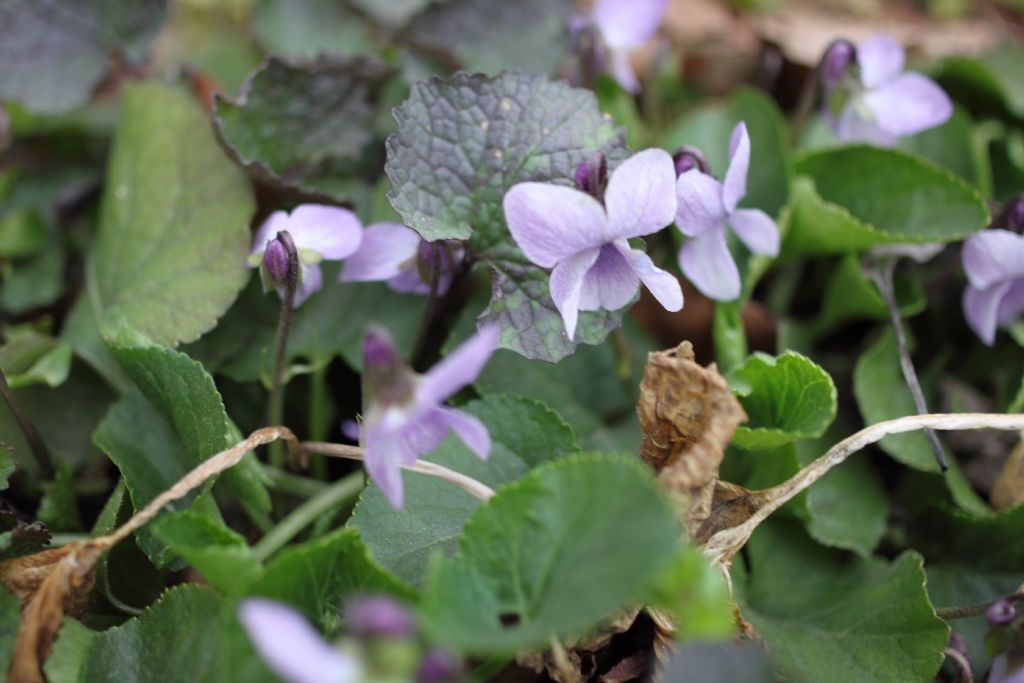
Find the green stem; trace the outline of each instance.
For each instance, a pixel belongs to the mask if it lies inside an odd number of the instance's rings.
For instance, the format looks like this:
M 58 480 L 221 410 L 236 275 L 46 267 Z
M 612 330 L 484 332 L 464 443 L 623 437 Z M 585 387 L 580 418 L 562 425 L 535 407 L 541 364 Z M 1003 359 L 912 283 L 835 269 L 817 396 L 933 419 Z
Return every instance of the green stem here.
M 327 373 L 327 366 L 325 365 L 311 372 L 309 379 L 310 383 L 309 406 L 309 439 L 315 441 L 323 441 L 327 439 L 328 429 L 327 402 L 328 398 L 326 377 Z M 315 459 L 311 464 L 311 472 L 314 478 L 321 481 L 327 481 L 327 470 L 326 461 L 322 459 Z
M 276 426 L 283 423 L 284 394 L 284 369 L 289 331 L 295 296 L 299 282 L 300 266 L 298 252 L 288 231 L 280 231 L 275 238 L 284 246 L 288 259 L 288 263 L 276 340 L 271 389 L 267 411 L 267 426 Z M 269 446 L 269 462 L 276 467 L 282 467 L 285 460 L 283 443 L 274 440 Z
M 327 488 L 327 484 L 307 477 L 291 473 L 287 471 L 267 465 L 262 465 L 263 473 L 270 479 L 270 486 L 276 491 L 289 494 L 305 499 L 317 495 Z
M 732 302 L 716 302 L 714 306 L 713 325 L 713 341 L 715 352 L 715 357 L 721 371 L 727 373 L 734 368 L 742 365 L 748 354 L 748 347 L 745 328 L 741 316 L 741 304 L 737 301 Z
M 343 504 L 355 498 L 364 485 L 363 473 L 361 471 L 349 475 L 333 483 L 298 507 L 283 519 L 253 547 L 253 555 L 261 561 L 265 560 L 278 550 L 283 547 L 307 526 L 336 506 Z
M 32 422 L 22 411 L 17 402 L 2 370 L 0 370 L 0 395 L 3 399 L 23 434 L 30 450 L 33 454 L 40 478 L 48 479 L 54 476 L 52 462 L 48 449 Z

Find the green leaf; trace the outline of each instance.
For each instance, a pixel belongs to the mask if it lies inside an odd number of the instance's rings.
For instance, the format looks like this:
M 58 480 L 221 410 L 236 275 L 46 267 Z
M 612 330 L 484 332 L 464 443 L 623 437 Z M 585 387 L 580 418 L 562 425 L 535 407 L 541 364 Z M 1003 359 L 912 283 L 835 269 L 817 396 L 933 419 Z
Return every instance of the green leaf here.
M 741 366 L 729 374 L 729 381 L 749 418 L 749 422 L 738 427 L 732 443 L 750 450 L 774 448 L 794 440 L 819 437 L 834 419 L 837 405 L 836 390 L 831 378 L 822 368 L 806 357 L 793 351 L 788 351 L 777 357 L 756 352 Z
M 729 639 L 735 632 L 734 607 L 731 594 L 721 571 L 712 565 L 694 545 L 683 545 L 669 570 L 657 579 L 645 604 L 667 610 L 675 619 L 677 626 L 675 637 L 679 642 Z
M 0 365 L 12 389 L 33 384 L 45 384 L 50 387 L 56 387 L 64 383 L 70 373 L 72 357 L 71 347 L 45 334 L 40 333 L 30 328 L 13 331 L 9 327 L 5 332 L 7 343 L 0 347 Z
M 254 208 L 252 192 L 245 177 L 227 158 L 215 140 L 206 113 L 185 93 L 156 83 L 125 87 L 119 126 L 115 136 L 100 217 L 100 227 L 88 282 L 95 315 L 102 325 L 130 325 L 160 344 L 170 345 L 193 340 L 214 326 L 248 280 L 245 258 L 250 240 L 248 224 Z
M 992 172 L 989 163 L 987 151 L 978 134 L 973 120 L 963 109 L 957 108 L 946 123 L 911 136 L 900 138 L 898 145 L 900 149 L 916 153 L 952 171 L 958 176 L 975 186 L 987 197 L 992 193 Z
M 1019 541 L 1024 531 L 1024 506 L 995 514 L 979 515 L 945 506 L 933 505 L 908 518 L 910 539 L 927 558 L 928 592 L 936 607 L 960 607 L 982 603 L 1015 592 L 1024 580 L 1024 557 Z M 957 632 L 964 636 L 975 670 L 983 670 L 990 662 L 981 644 L 989 626 L 982 615 L 954 622 Z
M 569 0 L 520 0 L 516 2 L 494 3 L 489 0 L 450 0 L 442 3 L 435 3 L 414 18 L 407 30 L 416 43 L 451 56 L 467 71 L 494 74 L 507 70 L 541 74 L 552 73 L 562 64 L 570 44 L 566 19 L 575 6 Z
M 107 71 L 115 53 L 120 61 L 139 63 L 145 59 L 145 47 L 156 34 L 166 15 L 165 3 L 161 0 L 147 0 L 125 4 L 116 0 L 100 0 L 70 7 L 61 4 L 34 0 L 4 0 L 0 5 L 0 99 L 16 100 L 28 109 L 41 114 L 55 114 L 65 112 L 86 102 Z
M 79 678 L 85 681 L 111 681 L 154 680 L 187 683 L 204 680 L 217 655 L 217 641 L 222 609 L 221 599 L 211 588 L 188 584 L 169 590 L 152 606 L 141 615 L 114 628 L 95 634 L 89 645 Z
M 844 254 L 832 270 L 822 298 L 819 316 L 815 319 L 813 326 L 818 335 L 826 334 L 848 320 L 861 319 L 889 320 L 889 312 L 875 284 L 869 280 L 861 266 L 861 260 L 856 254 Z M 916 278 L 897 276 L 894 284 L 898 309 L 903 317 L 909 317 L 922 311 L 926 304 L 920 284 Z
M 376 0 L 351 0 L 351 4 L 357 7 L 363 12 L 374 17 L 379 21 L 389 26 L 397 27 L 403 25 L 416 14 L 431 4 L 430 0 L 390 0 L 384 4 Z
M 36 427 L 51 456 L 56 460 L 75 468 L 83 464 L 98 451 L 90 442 L 90 436 L 116 396 L 100 378 L 81 362 L 72 365 L 69 377 L 58 389 L 38 384 L 14 390 L 14 396 L 22 410 Z M 35 479 L 38 473 L 28 444 L 5 403 L 0 402 L 0 442 L 12 448 L 17 464 Z
M 715 177 L 723 178 L 728 166 L 728 150 L 732 129 L 741 121 L 746 123 L 751 140 L 751 162 L 748 176 L 747 194 L 740 206 L 760 208 L 775 217 L 787 200 L 792 173 L 789 165 L 787 124 L 774 101 L 759 91 L 751 88 L 740 88 L 733 93 L 726 102 L 703 107 L 669 127 L 662 137 L 660 146 L 671 151 L 682 145 L 694 145 L 704 152 Z
M 378 86 L 390 73 L 390 69 L 382 63 L 365 59 L 337 59 L 321 58 L 312 63 L 294 66 L 272 57 L 268 62 L 250 76 L 240 96 L 234 101 L 217 97 L 214 120 L 216 132 L 234 158 L 256 176 L 289 187 L 312 189 L 305 181 L 322 169 L 326 163 L 356 159 L 372 137 L 372 124 L 377 111 L 374 101 Z
M 255 4 L 252 15 L 252 30 L 257 39 L 267 51 L 287 58 L 313 59 L 322 54 L 351 55 L 369 52 L 373 49 L 372 37 L 368 28 L 357 15 L 346 8 L 344 4 L 326 0 L 258 0 Z
M 340 613 L 344 600 L 355 593 L 368 592 L 386 593 L 408 601 L 415 595 L 409 588 L 383 569 L 371 558 L 356 529 L 346 528 L 300 545 L 288 547 L 267 564 L 265 573 L 245 591 L 246 595 L 263 597 L 283 602 L 302 612 L 324 632 L 333 633 L 339 625 Z
M 54 642 L 51 654 L 44 663 L 43 667 L 48 683 L 80 683 L 80 675 L 93 640 L 98 634 L 73 618 L 65 617 L 62 621 Z
M 919 157 L 895 150 L 868 146 L 847 146 L 809 152 L 799 157 L 795 163 L 795 171 L 813 181 L 816 192 L 824 201 L 844 208 L 858 221 L 872 227 L 871 232 L 880 232 L 904 242 L 941 242 L 958 241 L 985 227 L 989 220 L 986 204 L 980 193 L 946 170 Z
M 13 456 L 13 450 L 4 444 L 0 442 L 0 491 L 5 490 L 9 487 L 9 480 L 16 468 Z
M 1017 117 L 1024 117 L 1024 78 L 1021 74 L 1020 65 L 1024 57 L 1024 49 L 1017 46 L 1008 46 L 980 57 L 955 56 L 948 59 L 943 65 L 940 79 L 959 100 L 971 102 L 985 98 L 992 99 Z
M 937 618 L 925 592 L 925 577 L 921 557 L 912 552 L 904 553 L 891 563 L 878 559 L 852 559 L 845 554 L 818 547 L 792 525 L 773 520 L 761 525 L 747 546 L 750 563 L 749 577 L 742 587 L 742 615 L 764 639 L 768 651 L 788 681 L 809 682 L 860 683 L 864 681 L 902 683 L 930 681 L 943 661 L 942 653 L 948 642 L 949 628 Z
M 20 621 L 21 611 L 19 600 L 5 589 L 0 588 L 0 670 L 7 671 L 13 652 L 15 638 Z
M 466 525 L 457 556 L 436 563 L 426 592 L 422 614 L 425 626 L 439 640 L 471 653 L 513 654 L 522 649 L 546 647 L 552 637 L 561 639 L 581 635 L 646 591 L 679 552 L 679 532 L 672 509 L 648 470 L 634 457 L 590 456 L 571 456 L 539 467 L 518 482 L 500 489 L 497 495 L 477 510 Z
M 433 477 L 406 473 L 404 479 L 405 502 L 402 510 L 395 510 L 373 484 L 365 489 L 348 524 L 358 529 L 375 559 L 400 578 L 415 586 L 423 585 L 431 557 L 437 552 L 449 557 L 454 554 L 465 523 L 480 504 L 478 500 L 459 488 Z M 531 399 L 509 396 L 493 395 L 466 405 L 461 408 L 483 420 L 491 436 L 492 449 L 487 461 L 482 461 L 455 436 L 450 436 L 423 458 L 467 475 L 493 488 L 519 479 L 532 467 L 577 451 L 572 429 L 546 406 Z
M 152 525 L 151 532 L 173 552 L 183 557 L 212 586 L 225 594 L 240 594 L 263 574 L 263 568 L 242 536 L 224 526 L 190 510 L 162 515 Z
M 886 233 L 873 226 L 859 220 L 845 208 L 823 200 L 817 193 L 813 182 L 810 178 L 799 176 L 794 180 L 789 202 L 780 215 L 779 222 L 782 244 L 780 250 L 781 256 L 832 254 L 863 251 L 880 244 L 897 243 L 907 240 Z
M 222 399 L 213 380 L 200 363 L 179 352 L 148 344 L 146 340 L 133 339 L 131 334 L 125 333 L 109 348 L 149 401 L 175 430 L 188 452 L 188 470 L 241 440 L 241 435 L 228 418 Z M 244 497 L 245 502 L 263 512 L 270 511 L 270 499 L 261 479 L 252 473 L 254 456 L 248 453 L 239 464 L 225 472 L 223 477 L 235 495 Z
M 386 170 L 391 183 L 390 201 L 406 223 L 428 240 L 469 239 L 469 250 L 492 270 L 492 300 L 479 322 L 496 321 L 502 326 L 501 346 L 531 358 L 554 362 L 573 352 L 575 344 L 566 338 L 562 321 L 548 293 L 548 274 L 529 262 L 512 241 L 503 216 L 502 200 L 509 187 L 523 181 L 552 181 L 569 184 L 578 165 L 598 152 L 609 154 L 612 164 L 624 156 L 623 132 L 599 112 L 593 94 L 546 78 L 508 72 L 492 78 L 480 75 L 457 74 L 447 81 L 436 79 L 415 84 L 408 100 L 394 111 L 399 128 L 388 140 Z M 581 315 L 576 339 L 591 344 L 602 341 L 620 319 L 621 313 L 593 312 Z

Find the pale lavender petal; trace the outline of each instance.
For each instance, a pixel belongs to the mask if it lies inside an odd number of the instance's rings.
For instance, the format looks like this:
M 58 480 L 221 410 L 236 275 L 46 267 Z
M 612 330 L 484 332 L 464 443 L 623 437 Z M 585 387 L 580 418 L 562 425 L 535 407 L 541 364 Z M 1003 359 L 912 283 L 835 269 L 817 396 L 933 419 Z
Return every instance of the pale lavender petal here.
M 877 34 L 862 43 L 857 48 L 857 59 L 860 70 L 861 81 L 866 88 L 874 88 L 895 78 L 903 69 L 905 56 L 904 49 L 901 44 L 885 35 Z
M 676 225 L 683 234 L 689 237 L 698 235 L 721 225 L 727 214 L 722 199 L 723 187 L 718 181 L 695 168 L 680 175 L 676 182 L 676 196 L 678 201 Z
M 995 658 L 992 663 L 987 679 L 987 683 L 1024 683 L 1024 665 L 1020 665 L 1015 662 L 1016 668 L 1009 671 L 1008 654 L 1004 653 Z
M 964 269 L 971 284 L 980 289 L 985 289 L 998 282 L 1014 278 L 1024 277 L 1024 236 L 1004 229 L 989 229 L 975 234 L 964 243 L 962 253 Z
M 435 406 L 421 406 L 408 415 L 405 422 L 397 431 L 397 436 L 402 439 L 403 444 L 399 449 L 400 464 L 411 465 L 421 456 L 432 452 L 448 433 L 450 425 L 443 411 Z
M 301 273 L 299 285 L 296 291 L 294 303 L 294 307 L 298 307 L 304 302 L 313 294 L 322 288 L 322 273 L 321 268 L 318 264 L 308 265 L 300 262 Z
M 578 305 L 579 310 L 617 310 L 629 304 L 637 293 L 640 281 L 630 264 L 626 254 L 629 250 L 628 242 L 621 240 L 616 243 L 606 245 L 601 248 L 599 256 L 585 275 Z
M 387 284 L 390 289 L 396 292 L 424 295 L 429 294 L 430 290 L 430 285 L 424 282 L 421 277 L 417 268 L 413 268 L 405 271 L 394 277 L 387 280 Z M 439 294 L 443 294 L 450 283 L 450 276 L 442 276 L 438 290 Z
M 1004 325 L 1014 321 L 1024 313 L 1024 280 L 1016 280 L 1005 294 L 1000 302 L 997 314 L 997 325 Z
M 864 103 L 852 98 L 843 109 L 838 118 L 833 120 L 831 124 L 838 138 L 844 142 L 863 142 L 883 147 L 892 147 L 897 142 L 897 137 L 881 129 Z
M 628 249 L 626 255 L 633 270 L 652 294 L 665 309 L 672 312 L 678 311 L 683 308 L 683 295 L 679 281 L 674 275 L 655 266 L 647 254 L 637 249 Z
M 380 223 L 369 226 L 365 230 L 358 251 L 346 260 L 340 278 L 341 282 L 390 280 L 408 270 L 411 262 L 413 272 L 421 240 L 420 236 L 413 230 L 401 225 L 390 223 Z
M 486 325 L 455 349 L 423 375 L 417 389 L 417 404 L 421 406 L 438 406 L 452 395 L 475 380 L 497 347 L 500 335 L 498 325 Z
M 597 0 L 592 11 L 593 20 L 600 31 L 605 42 L 612 48 L 638 48 L 649 40 L 659 28 L 668 0 Z
M 263 254 L 265 250 L 267 242 L 276 238 L 278 232 L 288 229 L 288 214 L 283 211 L 277 211 L 270 214 L 257 230 L 254 236 L 252 245 L 250 255 Z M 260 261 L 250 258 L 250 266 L 255 267 L 259 265 Z
M 305 204 L 296 207 L 290 214 L 288 229 L 298 250 L 312 250 L 318 253 L 326 260 L 341 260 L 355 253 L 359 248 L 363 231 L 362 224 L 352 211 L 343 208 L 316 204 Z
M 751 142 L 744 122 L 739 122 L 734 129 L 730 141 L 730 163 L 723 182 L 722 200 L 726 210 L 731 213 L 736 210 L 738 203 L 746 195 L 747 183 L 751 152 Z
M 752 253 L 762 255 L 777 256 L 779 251 L 780 238 L 778 229 L 774 221 L 764 212 L 758 209 L 740 209 L 731 214 L 728 220 L 730 226 Z
M 892 81 L 863 95 L 865 104 L 871 110 L 880 129 L 893 136 L 911 135 L 942 124 L 953 115 L 953 103 L 943 89 L 936 83 L 923 75 L 911 72 L 903 74 Z
M 716 300 L 729 301 L 738 299 L 741 289 L 741 284 L 738 269 L 727 247 L 724 225 L 686 240 L 679 254 L 679 264 L 683 273 L 704 295 Z
M 677 204 L 675 193 L 676 176 L 671 155 L 660 149 L 647 149 L 632 156 L 617 167 L 610 177 L 605 195 L 605 203 L 609 224 L 617 239 L 637 237 L 657 232 L 672 223 L 675 217 Z
M 258 654 L 273 672 L 290 683 L 347 683 L 356 681 L 362 676 L 362 667 L 358 661 L 328 645 L 302 614 L 291 608 L 273 601 L 255 598 L 241 600 L 238 609 L 238 619 L 246 631 Z
M 581 295 L 586 274 L 598 259 L 601 249 L 594 248 L 575 255 L 558 263 L 552 271 L 549 282 L 550 295 L 562 317 L 568 339 L 573 340 L 577 322 Z
M 993 346 L 998 320 L 998 315 L 1001 302 L 1012 286 L 1013 282 L 1007 281 L 985 289 L 980 289 L 968 284 L 963 297 L 963 310 L 968 324 L 986 345 Z
M 572 188 L 546 183 L 527 182 L 515 185 L 506 194 L 503 201 L 505 217 L 514 240 L 532 262 L 544 268 L 551 268 L 564 259 L 613 240 L 604 207 L 591 196 Z
M 626 91 L 630 93 L 635 94 L 640 91 L 640 83 L 637 75 L 632 65 L 629 55 L 625 51 L 616 49 L 610 49 L 610 70 L 611 74 L 617 83 Z
M 452 431 L 481 459 L 487 459 L 491 449 L 491 440 L 487 428 L 478 418 L 463 411 L 449 408 L 442 408 L 443 412 Z
M 373 482 L 381 491 L 385 497 L 394 508 L 401 509 L 404 501 L 401 466 L 404 462 L 415 461 L 419 454 L 413 453 L 400 432 L 374 428 L 365 424 L 361 434 L 365 470 Z

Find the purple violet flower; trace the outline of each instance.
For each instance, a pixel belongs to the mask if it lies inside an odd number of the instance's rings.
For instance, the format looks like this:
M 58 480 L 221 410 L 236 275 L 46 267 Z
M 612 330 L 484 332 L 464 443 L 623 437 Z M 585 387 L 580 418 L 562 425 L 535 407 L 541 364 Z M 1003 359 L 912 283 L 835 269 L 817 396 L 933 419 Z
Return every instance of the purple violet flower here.
M 893 146 L 899 137 L 911 135 L 942 124 L 952 116 L 953 108 L 951 100 L 938 84 L 920 73 L 903 71 L 905 55 L 902 45 L 885 35 L 874 35 L 856 48 L 856 62 L 859 68 L 859 76 L 855 77 L 848 73 L 843 77 L 836 73 L 840 54 L 826 64 L 832 87 L 826 89 L 826 119 L 841 140 L 849 142 L 861 141 L 883 146 Z M 832 106 L 838 92 L 846 97 L 838 116 L 834 116 Z
M 624 161 L 610 176 L 603 204 L 592 195 L 576 189 L 550 183 L 525 182 L 515 185 L 506 193 L 503 203 L 505 216 L 513 238 L 530 261 L 543 268 L 553 268 L 549 283 L 551 296 L 562 317 L 569 339 L 573 339 L 580 311 L 621 309 L 632 300 L 642 282 L 668 311 L 678 311 L 684 306 L 680 283 L 673 275 L 654 266 L 649 256 L 639 249 L 631 248 L 627 240 L 657 232 L 672 222 L 676 205 L 673 183 L 675 176 L 672 157 L 663 150 L 647 149 Z
M 1014 663 L 1014 668 L 1010 671 L 1009 654 L 1004 652 L 993 660 L 987 679 L 988 683 L 1024 683 L 1024 666 L 1017 662 Z
M 360 433 L 367 472 L 393 506 L 400 509 L 403 504 L 401 466 L 414 464 L 420 456 L 430 452 L 451 430 L 482 460 L 489 455 L 491 443 L 487 429 L 479 419 L 460 410 L 444 407 L 444 401 L 476 379 L 498 344 L 499 332 L 495 325 L 482 328 L 423 375 L 415 374 L 401 360 L 388 333 L 380 328 L 370 329 L 364 341 L 364 407 Z
M 343 282 L 372 281 L 385 281 L 392 290 L 405 293 L 428 294 L 430 290 L 429 278 L 434 266 L 431 245 L 410 228 L 392 223 L 378 223 L 367 227 L 364 232 L 362 242 L 357 252 L 347 259 L 339 279 Z M 451 253 L 447 245 L 441 245 L 441 273 L 438 290 L 439 294 L 445 293 L 451 284 L 453 261 L 462 255 Z
M 462 664 L 455 655 L 445 649 L 433 648 L 423 654 L 416 676 L 417 683 L 442 683 L 460 679 L 463 672 Z
M 288 230 L 298 251 L 301 269 L 294 305 L 298 306 L 322 287 L 321 260 L 342 260 L 354 254 L 360 246 L 363 233 L 362 224 L 352 212 L 343 208 L 314 204 L 305 204 L 296 207 L 290 214 L 283 211 L 273 212 L 256 231 L 248 262 L 251 267 L 257 267 L 264 262 L 265 252 L 274 241 L 278 232 Z
M 640 89 L 639 81 L 629 59 L 629 52 L 643 46 L 657 31 L 665 11 L 667 0 L 596 0 L 590 15 L 590 20 L 596 28 L 609 52 L 611 74 L 623 89 L 636 94 Z
M 780 237 L 776 223 L 762 210 L 736 208 L 745 195 L 751 151 L 751 143 L 745 124 L 741 121 L 732 131 L 729 148 L 730 162 L 723 184 L 695 167 L 679 176 L 676 185 L 678 208 L 676 225 L 687 238 L 679 253 L 679 265 L 684 275 L 705 295 L 715 300 L 728 301 L 738 298 L 741 291 L 740 274 L 726 243 L 726 226 L 730 227 L 752 253 L 773 256 L 778 254 Z
M 1024 236 L 1004 229 L 988 229 L 974 235 L 965 242 L 962 253 L 963 264 L 968 280 L 968 285 L 963 296 L 963 308 L 968 324 L 987 346 L 993 345 L 997 328 L 1014 320 L 1024 312 Z
M 362 678 L 363 666 L 358 660 L 328 644 L 306 619 L 297 611 L 283 604 L 265 599 L 249 598 L 240 602 L 238 609 L 238 618 L 248 635 L 260 657 L 273 672 L 289 683 L 354 683 Z
M 415 631 L 415 624 L 412 616 L 403 604 L 385 595 L 362 595 L 349 600 L 344 607 L 343 616 L 348 632 L 355 636 L 370 637 L 405 638 L 412 636 Z
M 1013 604 L 1009 599 L 1002 598 L 997 600 L 986 610 L 985 615 L 986 619 L 991 626 L 1004 626 L 1008 625 L 1014 621 L 1016 617 L 1016 612 Z

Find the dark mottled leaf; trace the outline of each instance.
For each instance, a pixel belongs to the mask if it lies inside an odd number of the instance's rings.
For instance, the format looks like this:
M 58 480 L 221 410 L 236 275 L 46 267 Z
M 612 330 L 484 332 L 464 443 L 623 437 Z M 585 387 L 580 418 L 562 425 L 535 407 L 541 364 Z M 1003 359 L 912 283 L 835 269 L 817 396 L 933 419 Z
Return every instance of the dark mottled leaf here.
M 258 176 L 285 185 L 313 189 L 304 183 L 327 163 L 355 159 L 372 137 L 372 124 L 377 112 L 374 103 L 375 91 L 391 70 L 385 65 L 374 60 L 323 58 L 308 64 L 292 65 L 272 57 L 268 62 L 250 76 L 238 98 L 234 101 L 217 98 L 214 120 L 217 133 L 237 161 Z
M 71 4 L 57 0 L 3 0 L 0 4 L 0 99 L 14 99 L 32 111 L 44 114 L 62 113 L 86 102 L 110 66 L 110 58 L 116 55 L 120 60 L 137 63 L 143 60 L 146 47 L 166 18 L 165 0 L 143 0 L 127 3 L 116 0 L 99 0 Z
M 409 99 L 395 113 L 399 130 L 388 139 L 386 170 L 391 182 L 390 200 L 405 222 L 427 239 L 469 239 L 469 250 L 492 269 L 492 301 L 479 321 L 496 321 L 502 326 L 501 345 L 525 356 L 554 362 L 571 353 L 576 345 L 566 337 L 561 319 L 548 293 L 547 273 L 529 263 L 512 241 L 503 217 L 502 200 L 507 189 L 522 181 L 553 181 L 569 185 L 576 167 L 599 151 L 608 154 L 613 164 L 624 156 L 623 132 L 598 111 L 593 94 L 546 78 L 506 72 L 494 78 L 478 75 L 457 74 L 447 81 L 436 79 L 414 85 Z M 598 343 L 617 325 L 622 312 L 582 313 L 576 338 L 586 343 Z

